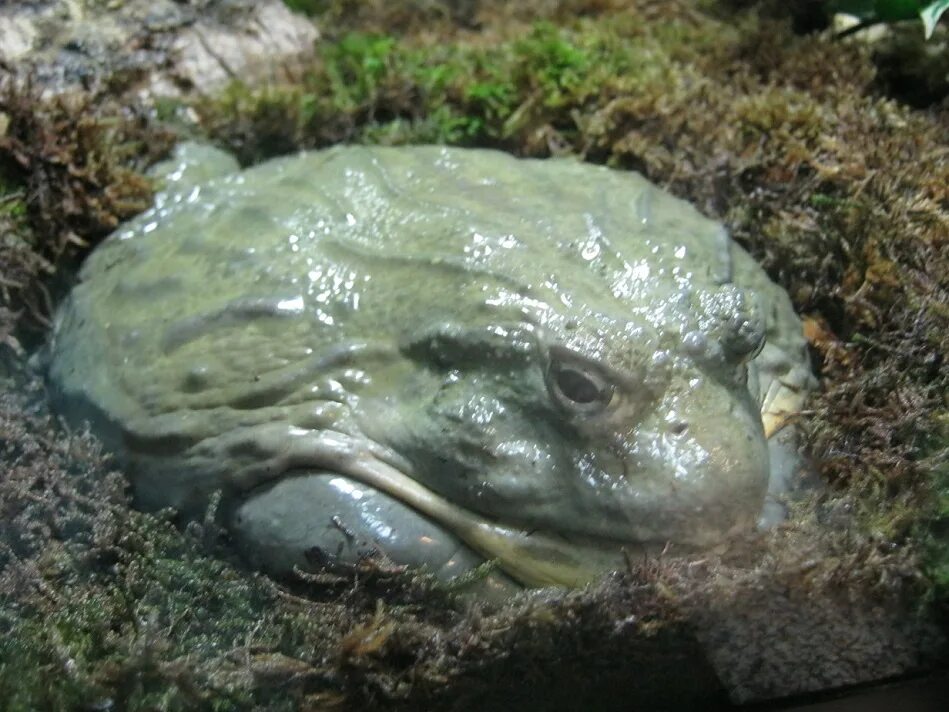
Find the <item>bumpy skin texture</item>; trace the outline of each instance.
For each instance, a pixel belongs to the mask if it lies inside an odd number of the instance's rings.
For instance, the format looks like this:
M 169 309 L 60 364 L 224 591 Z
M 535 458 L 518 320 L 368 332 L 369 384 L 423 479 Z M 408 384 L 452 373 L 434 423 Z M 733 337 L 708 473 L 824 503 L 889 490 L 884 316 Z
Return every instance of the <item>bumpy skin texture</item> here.
M 786 296 L 718 225 L 637 175 L 564 160 L 520 160 L 499 152 L 428 147 L 385 148 L 341 147 L 273 161 L 193 186 L 188 172 L 223 172 L 227 162 L 185 152 L 154 208 L 118 231 L 91 255 L 56 324 L 49 377 L 61 409 L 76 420 L 88 420 L 124 461 L 143 507 L 173 506 L 193 515 L 220 489 L 233 532 L 253 560 L 272 571 L 336 561 L 350 562 L 374 547 L 403 563 L 428 565 L 447 578 L 490 557 L 521 583 L 579 583 L 619 560 L 620 550 L 659 546 L 708 547 L 736 529 L 752 527 L 761 512 L 770 473 L 761 402 L 777 383 L 791 407 L 810 382 L 800 325 Z

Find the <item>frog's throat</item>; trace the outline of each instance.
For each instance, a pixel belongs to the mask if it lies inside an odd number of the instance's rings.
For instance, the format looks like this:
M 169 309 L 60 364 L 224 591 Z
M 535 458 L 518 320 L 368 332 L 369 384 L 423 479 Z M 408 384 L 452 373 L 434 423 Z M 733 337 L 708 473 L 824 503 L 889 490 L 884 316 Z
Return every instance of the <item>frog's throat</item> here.
M 621 545 L 615 542 L 612 551 L 597 547 L 595 543 L 578 543 L 541 532 L 529 532 L 500 525 L 454 504 L 439 496 L 372 452 L 372 446 L 361 445 L 356 442 L 335 450 L 333 469 L 394 497 L 451 531 L 487 559 L 495 559 L 509 575 L 528 586 L 562 585 L 574 587 L 583 585 L 622 563 Z M 334 432 L 334 436 L 349 440 L 346 436 Z

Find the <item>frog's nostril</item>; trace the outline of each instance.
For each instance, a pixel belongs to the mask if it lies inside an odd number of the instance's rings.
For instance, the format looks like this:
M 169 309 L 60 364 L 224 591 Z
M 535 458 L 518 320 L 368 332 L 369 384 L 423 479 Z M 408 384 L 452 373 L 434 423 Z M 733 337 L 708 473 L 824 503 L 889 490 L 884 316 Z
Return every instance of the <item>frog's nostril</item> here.
M 688 430 L 688 423 L 679 421 L 671 425 L 670 430 L 671 434 L 678 437 L 684 435 Z

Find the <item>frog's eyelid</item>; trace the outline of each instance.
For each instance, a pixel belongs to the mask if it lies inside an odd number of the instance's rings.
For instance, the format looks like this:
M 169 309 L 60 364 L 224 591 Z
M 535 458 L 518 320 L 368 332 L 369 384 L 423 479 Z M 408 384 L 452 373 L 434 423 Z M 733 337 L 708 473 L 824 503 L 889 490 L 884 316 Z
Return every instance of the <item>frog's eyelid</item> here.
M 599 365 L 581 357 L 575 358 L 575 353 L 567 349 L 558 348 L 550 350 L 544 375 L 548 390 L 558 405 L 570 412 L 586 416 L 600 415 L 614 402 L 617 389 L 616 383 L 607 375 Z M 569 391 L 575 388 L 581 391 L 585 388 L 591 389 L 591 394 L 571 395 Z
M 586 370 L 596 373 L 605 381 L 611 384 L 616 388 L 622 390 L 634 390 L 642 386 L 641 380 L 614 368 L 607 363 L 574 350 L 560 344 L 547 347 L 546 360 L 547 365 L 555 360 L 572 363 Z

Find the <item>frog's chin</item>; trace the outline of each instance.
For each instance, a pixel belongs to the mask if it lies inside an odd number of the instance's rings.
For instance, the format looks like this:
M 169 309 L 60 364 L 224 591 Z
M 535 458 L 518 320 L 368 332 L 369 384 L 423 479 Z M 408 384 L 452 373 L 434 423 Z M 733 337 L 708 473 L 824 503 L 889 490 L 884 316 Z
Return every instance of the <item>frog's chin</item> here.
M 487 559 L 496 560 L 502 569 L 512 577 L 527 586 L 560 585 L 574 587 L 586 584 L 605 572 L 623 566 L 624 554 L 638 556 L 646 550 L 642 545 L 611 540 L 565 538 L 556 534 L 534 531 L 529 532 L 492 521 L 483 516 L 454 504 L 425 487 L 408 474 L 409 467 L 401 458 L 374 443 L 334 432 L 331 437 L 335 442 L 315 458 L 319 465 L 348 476 L 399 500 L 453 533 Z

